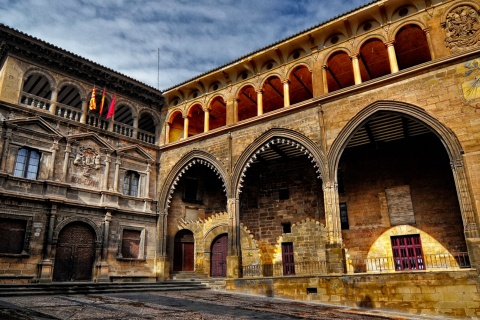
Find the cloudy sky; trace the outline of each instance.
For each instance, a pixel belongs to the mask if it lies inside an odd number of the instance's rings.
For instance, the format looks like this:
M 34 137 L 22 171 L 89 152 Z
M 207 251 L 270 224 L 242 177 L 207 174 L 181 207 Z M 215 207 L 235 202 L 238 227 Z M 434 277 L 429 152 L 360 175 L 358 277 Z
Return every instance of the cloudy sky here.
M 263 47 L 372 1 L 370 0 L 103 0 L 0 0 L 0 22 L 138 80 L 155 88 L 166 89 Z

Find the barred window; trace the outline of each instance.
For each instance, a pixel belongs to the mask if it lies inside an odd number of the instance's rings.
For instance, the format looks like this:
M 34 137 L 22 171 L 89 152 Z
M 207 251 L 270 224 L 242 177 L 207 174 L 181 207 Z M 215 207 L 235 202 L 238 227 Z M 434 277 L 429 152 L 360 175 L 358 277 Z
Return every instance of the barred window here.
M 21 177 L 29 179 L 37 179 L 38 172 L 40 159 L 40 154 L 38 151 L 28 148 L 24 147 L 19 149 L 16 160 L 15 165 L 14 176 Z
M 407 270 L 425 270 L 425 265 L 420 237 L 419 233 L 415 235 L 391 236 L 391 241 L 395 266 L 396 271 Z

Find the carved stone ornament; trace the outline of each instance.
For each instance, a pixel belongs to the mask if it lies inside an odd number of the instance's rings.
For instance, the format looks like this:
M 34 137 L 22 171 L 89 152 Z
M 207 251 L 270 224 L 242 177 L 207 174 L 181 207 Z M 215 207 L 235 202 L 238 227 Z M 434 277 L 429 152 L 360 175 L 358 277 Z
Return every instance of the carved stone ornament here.
M 80 146 L 77 150 L 74 161 L 74 165 L 81 167 L 83 172 L 83 176 L 87 177 L 91 175 L 91 170 L 98 170 L 100 167 L 100 156 L 97 151 L 89 147 Z
M 480 39 L 480 21 L 478 12 L 474 8 L 464 5 L 466 6 L 460 6 L 454 9 L 446 15 L 445 28 L 447 37 L 445 39 L 447 47 L 454 51 L 458 51 L 470 48 L 476 45 Z

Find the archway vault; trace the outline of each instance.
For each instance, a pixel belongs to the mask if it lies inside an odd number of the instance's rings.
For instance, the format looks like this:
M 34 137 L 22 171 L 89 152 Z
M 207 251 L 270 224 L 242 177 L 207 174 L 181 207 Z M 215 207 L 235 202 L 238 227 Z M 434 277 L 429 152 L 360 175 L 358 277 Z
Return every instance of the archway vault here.
M 165 182 L 160 195 L 161 206 L 159 207 L 168 210 L 173 194 L 180 179 L 193 165 L 198 164 L 206 166 L 214 172 L 222 182 L 225 194 L 228 199 L 229 181 L 226 172 L 222 163 L 214 156 L 206 152 L 198 150 L 195 150 L 185 155 L 180 161 L 179 160 L 171 170 Z
M 260 158 L 267 161 L 275 158 L 279 158 L 301 156 L 305 156 L 309 158 L 313 166 L 316 170 L 317 178 L 322 179 L 325 172 L 325 158 L 323 153 L 320 149 L 318 145 L 300 133 L 287 129 L 275 128 L 268 131 L 256 140 L 249 146 L 245 150 L 238 160 L 233 173 L 232 186 L 231 194 L 233 194 L 238 198 L 242 190 L 242 184 L 249 167 Z

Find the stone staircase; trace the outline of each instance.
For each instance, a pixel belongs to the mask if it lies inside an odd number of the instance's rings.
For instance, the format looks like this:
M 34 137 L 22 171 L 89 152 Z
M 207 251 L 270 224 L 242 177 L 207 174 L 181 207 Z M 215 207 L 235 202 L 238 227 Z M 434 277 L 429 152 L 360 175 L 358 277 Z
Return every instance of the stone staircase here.
M 58 283 L 52 283 L 46 284 L 42 283 L 18 284 L 0 284 L 0 297 L 22 296 L 29 295 L 46 295 L 85 294 L 114 293 L 120 292 L 171 291 L 198 290 L 208 290 L 211 288 L 207 284 L 197 281 L 184 281 L 174 280 L 176 281 L 154 282 L 117 282 L 113 283 L 109 282 L 102 283 L 82 282 Z
M 207 275 L 199 273 L 184 271 L 180 272 L 176 272 L 172 274 L 172 280 L 167 281 L 177 283 L 183 281 L 190 281 L 190 283 L 200 283 L 205 285 L 214 290 L 225 290 L 226 284 L 224 278 L 208 278 Z

